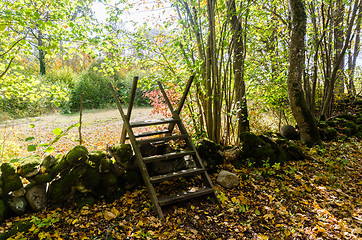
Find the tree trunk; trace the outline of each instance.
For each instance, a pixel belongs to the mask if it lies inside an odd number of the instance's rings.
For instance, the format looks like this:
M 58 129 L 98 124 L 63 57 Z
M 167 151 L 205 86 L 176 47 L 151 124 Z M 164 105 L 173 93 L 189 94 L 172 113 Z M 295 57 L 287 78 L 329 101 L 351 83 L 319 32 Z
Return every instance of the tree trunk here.
M 345 35 L 345 40 L 344 45 L 341 51 L 336 58 L 334 64 L 333 71 L 330 77 L 330 85 L 325 98 L 322 109 L 321 114 L 321 115 L 326 117 L 333 99 L 334 87 L 336 81 L 339 68 L 338 69 L 340 61 L 344 58 L 347 48 L 350 43 L 351 39 L 351 35 L 354 24 L 354 22 L 356 18 L 357 8 L 358 10 L 360 3 L 361 5 L 361 1 L 357 0 L 355 2 L 349 24 L 348 23 L 348 28 Z
M 359 10 L 356 29 L 355 43 L 353 53 L 352 55 L 351 50 L 349 51 L 348 62 L 349 81 L 347 86 L 348 94 L 352 96 L 356 94 L 356 91 L 354 83 L 354 77 L 357 59 L 357 58 L 359 54 L 360 46 L 360 42 L 361 22 L 362 14 L 361 10 L 361 6 L 360 4 L 359 9 Z M 351 44 L 349 46 L 351 49 Z
M 342 0 L 337 0 L 336 3 L 334 14 L 334 50 L 335 48 L 334 58 L 337 59 L 339 54 L 342 52 L 343 46 L 343 40 L 344 36 L 343 25 L 344 3 L 342 3 Z M 339 63 L 335 61 L 336 67 L 338 68 L 337 73 L 336 79 L 335 90 L 336 95 L 343 94 L 344 92 L 344 66 L 345 62 L 343 57 Z
M 40 73 L 41 75 L 45 75 L 46 74 L 45 61 L 45 53 L 43 49 L 42 50 L 43 42 L 43 36 L 40 30 L 38 32 L 38 47 L 39 61 Z
M 289 0 L 289 8 L 291 16 L 291 34 L 289 58 L 289 68 L 287 81 L 289 98 L 292 111 L 298 125 L 300 132 L 302 143 L 310 147 L 319 142 L 320 142 L 320 136 L 312 115 L 307 105 L 302 87 L 302 83 L 303 77 L 305 56 L 304 54 L 305 48 L 306 16 L 305 9 L 303 0 Z
M 231 27 L 233 34 L 233 52 L 234 50 L 233 59 L 233 70 L 234 78 L 235 100 L 237 110 L 238 126 L 238 137 L 242 131 L 250 131 L 247 106 L 244 77 L 244 53 L 242 24 L 241 23 L 237 16 L 235 0 L 228 1 L 228 9 L 229 19 Z

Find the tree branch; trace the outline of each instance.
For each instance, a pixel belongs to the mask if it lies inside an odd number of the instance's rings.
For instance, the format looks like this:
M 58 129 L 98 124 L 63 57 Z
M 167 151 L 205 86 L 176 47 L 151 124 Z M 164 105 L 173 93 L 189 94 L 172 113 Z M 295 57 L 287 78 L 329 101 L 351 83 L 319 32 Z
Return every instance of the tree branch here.
M 1 54 L 0 57 L 3 57 L 4 56 L 12 50 L 21 40 L 25 39 L 25 37 L 23 37 L 19 39 L 14 43 L 13 44 L 9 49 Z

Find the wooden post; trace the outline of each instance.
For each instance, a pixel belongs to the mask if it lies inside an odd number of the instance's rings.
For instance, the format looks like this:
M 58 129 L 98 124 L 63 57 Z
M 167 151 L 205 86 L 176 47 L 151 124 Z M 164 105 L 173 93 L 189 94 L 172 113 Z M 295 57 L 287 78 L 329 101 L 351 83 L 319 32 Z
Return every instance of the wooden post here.
M 134 102 L 136 90 L 137 89 L 137 85 L 139 77 L 137 76 L 135 76 L 133 81 L 133 85 L 131 90 L 131 94 L 128 107 L 127 114 L 125 117 L 126 117 L 127 121 L 129 121 L 131 117 L 131 114 Z M 120 141 L 121 144 L 124 144 L 126 139 L 126 129 L 124 123 L 123 124 Z
M 82 136 L 81 132 L 82 122 L 82 117 L 83 103 L 83 99 L 82 95 L 83 95 L 81 92 L 80 97 L 80 110 L 79 125 L 79 129 L 78 127 L 79 133 L 79 144 L 82 145 Z
M 185 102 L 187 96 L 192 84 L 193 80 L 195 76 L 193 75 L 191 75 L 188 81 L 184 92 L 182 97 L 180 101 L 177 109 L 176 110 L 177 115 L 179 115 L 180 114 Z M 169 127 L 168 125 L 168 131 L 169 129 L 170 133 L 166 135 L 172 135 L 172 132 L 174 128 L 175 124 L 176 123 L 170 123 Z M 162 84 L 159 80 L 158 82 L 158 86 L 159 84 L 160 88 L 162 88 Z

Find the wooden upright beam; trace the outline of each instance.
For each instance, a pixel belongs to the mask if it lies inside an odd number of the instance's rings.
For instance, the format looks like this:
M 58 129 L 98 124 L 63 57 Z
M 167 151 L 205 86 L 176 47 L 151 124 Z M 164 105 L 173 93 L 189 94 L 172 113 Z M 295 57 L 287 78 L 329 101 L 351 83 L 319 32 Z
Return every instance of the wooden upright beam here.
M 176 110 L 177 115 L 179 115 L 180 114 L 183 107 L 189 91 L 190 89 L 195 76 L 193 75 L 191 75 L 188 81 L 185 89 L 183 93 L 183 95 L 180 101 L 177 109 Z M 170 125 L 169 123 L 168 129 L 170 133 L 167 135 L 171 135 L 175 125 L 175 123 L 171 123 Z M 159 80 L 158 82 L 159 87 L 160 86 L 161 91 L 164 96 L 166 95 L 165 91 L 163 89 L 162 84 Z M 171 106 L 170 110 L 173 109 L 171 105 L 169 105 L 169 107 Z M 166 104 L 168 100 L 168 99 L 166 100 L 165 98 Z M 172 114 L 174 114 L 173 111 Z
M 131 90 L 131 94 L 128 107 L 127 114 L 125 116 L 128 122 L 130 120 L 134 102 L 136 90 L 137 89 L 137 85 L 139 77 L 137 76 L 135 76 L 133 80 L 133 85 Z M 121 134 L 120 143 L 123 144 L 125 143 L 126 137 L 126 129 L 124 125 L 123 125 Z

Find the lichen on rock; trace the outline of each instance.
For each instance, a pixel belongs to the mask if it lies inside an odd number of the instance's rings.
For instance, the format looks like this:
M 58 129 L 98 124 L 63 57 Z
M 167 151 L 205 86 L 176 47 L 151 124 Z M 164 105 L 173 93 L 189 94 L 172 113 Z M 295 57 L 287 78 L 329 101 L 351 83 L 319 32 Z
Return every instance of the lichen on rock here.
M 83 175 L 76 183 L 76 189 L 80 192 L 88 192 L 95 191 L 98 187 L 100 183 L 101 176 L 99 172 L 94 168 L 90 166 L 88 166 L 86 167 L 86 171 Z
M 91 151 L 88 153 L 89 159 L 88 159 L 90 163 L 96 165 L 94 166 L 99 166 L 100 163 L 102 159 L 108 158 L 107 157 L 107 152 L 105 151 L 99 150 L 97 151 Z
M 68 185 L 66 181 L 62 178 L 61 178 L 52 182 L 49 187 L 48 196 L 51 201 L 59 202 L 59 203 L 66 199 L 71 193 L 72 191 L 72 186 Z
M 26 177 L 31 177 L 35 175 L 39 172 L 40 168 L 41 160 L 41 156 L 39 155 L 32 155 L 20 159 L 18 168 L 17 169 L 17 170 L 21 177 L 28 178 Z
M 68 152 L 65 158 L 69 165 L 79 165 L 87 160 L 88 160 L 88 151 L 86 147 L 79 145 L 77 146 L 76 146 Z
M 6 194 L 12 191 L 17 190 L 23 187 L 23 185 L 19 175 L 16 171 L 16 167 L 12 164 L 7 162 L 6 163 L 2 163 L 1 167 L 3 186 L 3 194 Z
M 53 166 L 55 165 L 57 161 L 55 157 L 51 155 L 47 155 L 43 160 L 41 164 L 41 168 L 42 166 L 45 170 L 46 171 L 50 171 Z
M 110 149 L 117 163 L 122 164 L 122 163 L 126 163 L 132 158 L 133 152 L 132 148 L 130 144 L 117 144 L 113 146 Z

